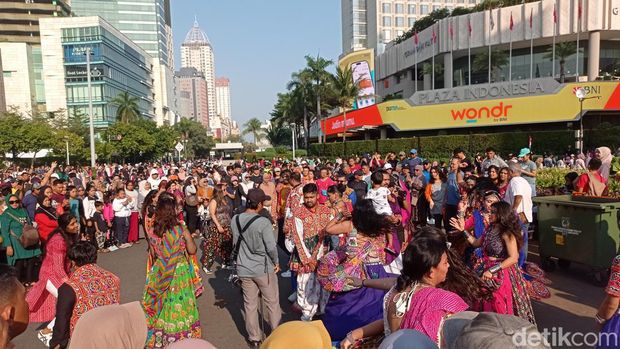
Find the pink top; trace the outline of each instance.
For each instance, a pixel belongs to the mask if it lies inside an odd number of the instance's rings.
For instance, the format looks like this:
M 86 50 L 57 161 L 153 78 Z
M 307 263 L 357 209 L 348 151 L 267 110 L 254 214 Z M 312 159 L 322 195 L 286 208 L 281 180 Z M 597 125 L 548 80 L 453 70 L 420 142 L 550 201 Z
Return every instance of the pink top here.
M 430 287 L 426 287 L 417 291 L 412 297 L 407 311 L 401 323 L 400 329 L 413 329 L 423 333 L 436 343 L 438 342 L 438 335 L 442 322 L 446 316 L 467 310 L 468 306 L 462 298 L 456 294 L 439 288 Z
M 328 178 L 324 179 L 319 179 L 315 182 L 318 188 L 319 192 L 319 196 L 318 200 L 320 204 L 324 204 L 328 201 L 327 189 L 331 186 L 337 184 L 331 178 Z
M 113 205 L 109 203 L 104 205 L 103 214 L 105 220 L 109 223 L 111 223 L 114 219 L 114 211 L 112 206 Z

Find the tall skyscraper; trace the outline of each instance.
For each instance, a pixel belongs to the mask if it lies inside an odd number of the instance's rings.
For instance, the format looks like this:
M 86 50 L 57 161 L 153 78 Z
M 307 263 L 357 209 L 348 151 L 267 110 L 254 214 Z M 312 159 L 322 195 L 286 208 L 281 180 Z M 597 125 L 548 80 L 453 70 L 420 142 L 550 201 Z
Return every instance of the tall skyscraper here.
M 103 18 L 134 42 L 141 47 L 151 56 L 159 59 L 161 63 L 167 65 L 171 63 L 169 55 L 171 51 L 172 43 L 166 28 L 171 28 L 170 4 L 168 0 L 133 0 L 129 1 L 115 0 L 71 0 L 71 9 L 75 16 L 92 16 L 97 15 Z
M 376 53 L 383 53 L 385 45 L 411 28 L 416 20 L 427 15 L 433 11 L 444 7 L 450 10 L 456 7 L 472 7 L 482 0 L 341 0 L 342 50 L 343 54 L 367 48 L 374 48 Z
M 217 115 L 224 119 L 231 119 L 232 117 L 231 111 L 230 94 L 230 80 L 225 77 L 221 77 L 216 79 L 215 86 L 216 84 L 216 94 L 217 100 L 216 104 L 217 108 Z
M 200 29 L 197 19 L 194 24 L 187 34 L 184 41 L 181 46 L 181 67 L 191 67 L 204 74 L 207 85 L 207 95 L 208 105 L 209 125 L 212 130 L 218 127 L 221 123 L 216 122 L 217 116 L 215 78 L 214 55 L 213 49 L 205 32 Z
M 173 45 L 171 25 L 170 0 L 71 0 L 71 8 L 75 16 L 100 16 L 149 54 L 153 59 L 153 85 L 155 121 L 159 124 L 173 124 L 177 118 L 177 110 L 174 77 Z
M 71 12 L 69 5 L 69 1 L 63 0 L 2 0 L 0 3 L 0 42 L 19 42 L 32 44 L 36 44 L 40 43 L 39 25 L 39 19 L 49 17 L 61 17 L 68 16 Z
M 209 124 L 207 94 L 207 86 L 203 74 L 194 68 L 182 68 L 174 74 L 177 82 L 177 87 L 180 98 L 179 105 L 179 109 L 182 113 L 181 116 L 201 123 L 208 128 Z

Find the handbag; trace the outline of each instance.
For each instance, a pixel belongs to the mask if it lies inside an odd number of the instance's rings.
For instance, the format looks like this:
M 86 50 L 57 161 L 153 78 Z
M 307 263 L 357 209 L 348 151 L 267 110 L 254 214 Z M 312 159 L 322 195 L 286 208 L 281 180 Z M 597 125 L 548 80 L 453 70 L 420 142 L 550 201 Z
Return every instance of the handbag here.
M 195 195 L 190 195 L 185 198 L 185 204 L 188 206 L 196 206 L 199 204 L 198 197 L 194 194 Z
M 347 282 L 347 277 L 365 278 L 366 273 L 363 266 L 364 260 L 368 254 L 371 247 L 370 241 L 360 248 L 351 246 L 343 248 L 338 248 L 329 252 L 320 259 L 318 265 L 316 273 L 319 282 L 324 289 L 330 292 L 346 292 L 358 288 L 351 285 Z
M 22 226 L 22 232 L 21 236 L 17 236 L 11 229 L 10 231 L 11 235 L 13 235 L 17 240 L 23 248 L 28 248 L 38 244 L 40 242 L 40 238 L 37 229 L 33 225 L 25 222 Z M 12 217 L 15 221 L 19 223 L 19 219 L 13 215 L 7 212 L 8 215 Z

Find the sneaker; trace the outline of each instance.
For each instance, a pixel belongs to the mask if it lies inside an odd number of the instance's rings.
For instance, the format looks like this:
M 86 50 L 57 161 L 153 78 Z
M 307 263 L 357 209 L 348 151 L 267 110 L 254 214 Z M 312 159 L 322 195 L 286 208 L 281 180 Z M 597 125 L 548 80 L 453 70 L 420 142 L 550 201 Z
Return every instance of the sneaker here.
M 289 270 L 286 271 L 281 273 L 280 276 L 285 278 L 289 278 L 293 275 L 291 275 L 291 271 Z
M 203 267 L 202 269 L 205 273 L 206 274 L 208 275 L 213 273 L 214 272 L 206 267 Z
M 49 342 L 51 341 L 53 333 L 51 330 L 47 329 L 45 329 L 38 331 L 37 334 L 38 339 L 43 343 L 45 347 L 49 347 Z M 46 330 L 50 332 L 45 333 Z
M 288 298 L 289 302 L 296 302 L 297 298 L 297 293 L 295 292 L 291 294 Z
M 109 252 L 111 252 L 115 251 L 119 249 L 120 248 L 115 245 L 111 245 L 108 249 Z

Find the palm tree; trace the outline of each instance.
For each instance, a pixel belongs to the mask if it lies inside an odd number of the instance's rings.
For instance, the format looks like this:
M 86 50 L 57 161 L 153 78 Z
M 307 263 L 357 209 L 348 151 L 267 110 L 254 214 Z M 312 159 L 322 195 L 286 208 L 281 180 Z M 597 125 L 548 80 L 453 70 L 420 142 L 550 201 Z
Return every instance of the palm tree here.
M 140 112 L 138 105 L 139 98 L 130 95 L 128 91 L 125 91 L 118 94 L 111 102 L 111 103 L 117 107 L 117 114 L 116 112 L 117 121 L 124 123 L 129 123 L 134 121 L 138 119 Z
M 560 83 L 564 83 L 565 77 L 565 68 L 566 58 L 576 53 L 576 46 L 575 42 L 569 41 L 571 42 L 561 42 L 556 44 L 555 53 L 556 57 L 559 58 L 560 72 Z M 553 59 L 553 47 L 549 47 L 544 57 L 551 60 Z M 556 64 L 553 61 L 552 64 Z
M 273 147 L 291 145 L 291 129 L 285 126 L 279 122 L 272 122 L 265 135 Z
M 303 115 L 302 119 L 304 131 L 304 147 L 307 151 L 309 143 L 309 131 L 308 106 L 312 103 L 309 102 L 313 92 L 312 87 L 312 83 L 310 75 L 307 71 L 302 70 L 302 71 L 291 74 L 291 81 L 287 84 L 287 88 L 291 93 L 289 103 L 290 111 L 295 112 L 301 108 Z
M 332 88 L 336 94 L 336 98 L 339 107 L 343 109 L 343 113 L 344 121 L 342 142 L 343 140 L 343 157 L 346 157 L 346 133 L 347 129 L 346 120 L 346 115 L 347 109 L 351 108 L 353 100 L 357 97 L 360 90 L 359 84 L 360 80 L 354 82 L 352 70 L 347 67 L 344 70 L 337 66 L 336 74 L 332 79 Z
M 331 75 L 326 69 L 333 64 L 334 61 L 325 59 L 319 56 L 315 59 L 308 55 L 305 56 L 306 62 L 306 67 L 304 70 L 308 76 L 315 84 L 315 89 L 317 110 L 316 115 L 320 123 L 322 118 L 321 109 L 321 95 L 326 93 L 326 85 L 330 80 Z M 323 135 L 323 140 L 326 138 Z
M 491 74 L 493 83 L 498 81 L 498 77 L 497 75 L 499 70 L 502 70 L 502 67 L 508 64 L 508 56 L 506 52 L 500 50 L 496 50 L 491 53 Z M 475 55 L 472 70 L 480 72 L 484 71 L 488 71 L 489 56 L 488 51 L 484 51 Z
M 245 123 L 243 133 L 244 135 L 248 134 L 252 134 L 255 146 L 256 145 L 257 145 L 259 140 L 263 138 L 265 135 L 265 131 L 261 128 L 262 124 L 260 120 L 256 118 L 252 118 Z

